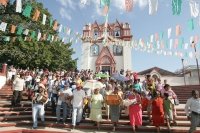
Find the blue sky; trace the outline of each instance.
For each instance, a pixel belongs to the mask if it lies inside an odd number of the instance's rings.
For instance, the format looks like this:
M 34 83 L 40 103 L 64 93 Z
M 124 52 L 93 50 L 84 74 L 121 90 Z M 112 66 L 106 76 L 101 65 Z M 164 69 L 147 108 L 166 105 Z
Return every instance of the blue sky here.
M 172 33 L 170 39 L 174 39 L 184 37 L 185 43 L 189 43 L 191 35 L 192 36 L 200 35 L 199 34 L 200 27 L 197 26 L 198 18 L 191 17 L 190 13 L 189 2 L 188 0 L 182 0 L 182 7 L 180 16 L 173 16 L 172 11 L 171 0 L 159 0 L 158 6 L 158 10 L 156 15 L 149 15 L 149 9 L 148 0 L 135 0 L 133 12 L 126 12 L 125 7 L 124 0 L 111 0 L 111 7 L 109 11 L 109 23 L 114 23 L 117 18 L 119 22 L 129 22 L 131 26 L 131 31 L 133 35 L 133 41 L 142 38 L 147 38 L 148 36 L 158 34 L 162 31 L 164 31 L 164 42 L 167 38 L 167 32 L 168 28 L 172 28 Z M 85 5 L 80 3 L 80 0 L 38 0 L 38 2 L 42 2 L 45 8 L 48 8 L 49 12 L 54 16 L 52 17 L 60 22 L 60 23 L 69 28 L 80 33 L 82 33 L 83 26 L 87 23 L 93 23 L 96 19 L 99 23 L 103 23 L 104 20 L 102 14 L 103 8 L 100 8 L 99 0 L 91 0 L 90 5 Z M 160 55 L 151 53 L 132 50 L 132 70 L 137 72 L 156 66 L 173 72 L 177 69 L 183 68 L 182 67 L 181 57 Z M 72 58 L 79 58 L 78 63 L 78 67 L 80 70 L 81 58 L 81 43 L 75 43 L 75 41 L 71 47 L 75 49 L 76 53 Z M 191 48 L 189 46 L 187 50 L 183 49 L 170 49 L 165 48 L 166 51 L 171 51 L 184 52 L 186 51 L 191 52 L 195 51 Z M 188 20 L 194 19 L 194 24 L 195 28 L 192 32 L 188 30 Z M 175 28 L 179 23 L 181 26 L 181 35 L 177 36 L 175 34 Z M 187 65 L 196 65 L 194 60 L 188 63 Z M 59 35 L 62 37 L 71 37 L 63 33 Z M 190 57 L 183 58 L 186 60 L 190 60 Z M 196 50 L 200 51 L 199 45 Z

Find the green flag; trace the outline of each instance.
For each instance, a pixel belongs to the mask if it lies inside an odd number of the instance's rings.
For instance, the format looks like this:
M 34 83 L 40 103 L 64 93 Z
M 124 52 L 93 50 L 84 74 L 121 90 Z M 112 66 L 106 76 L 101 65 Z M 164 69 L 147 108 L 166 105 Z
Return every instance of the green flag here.
M 160 40 L 162 40 L 164 35 L 164 31 L 163 30 L 160 34 Z
M 150 43 L 150 36 L 147 37 L 147 42 Z
M 188 57 L 188 53 L 186 51 L 184 54 L 185 57 Z
M 168 40 L 166 40 L 165 43 L 165 47 L 168 48 Z
M 22 15 L 26 17 L 30 18 L 32 8 L 31 4 L 30 6 L 28 3 L 23 11 Z
M 173 15 L 178 15 L 179 16 L 181 12 L 181 8 L 182 0 L 172 0 L 172 9 Z
M 23 28 L 21 27 L 19 27 L 17 31 L 17 35 L 21 35 L 23 31 Z
M 51 18 L 50 21 L 50 27 L 54 26 L 53 25 L 53 18 Z
M 100 6 L 103 5 L 104 6 L 108 6 L 109 9 L 110 5 L 110 0 L 100 0 Z
M 194 29 L 194 26 L 193 19 L 192 19 L 188 21 L 188 27 L 190 31 Z
M 155 41 L 154 43 L 154 48 L 158 47 L 157 46 L 157 43 Z

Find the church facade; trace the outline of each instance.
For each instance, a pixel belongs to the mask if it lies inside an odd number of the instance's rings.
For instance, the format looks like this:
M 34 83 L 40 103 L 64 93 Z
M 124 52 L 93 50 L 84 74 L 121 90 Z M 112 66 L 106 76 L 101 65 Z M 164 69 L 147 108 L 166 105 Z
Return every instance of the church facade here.
M 106 38 L 107 42 L 104 46 L 102 42 L 105 38 L 104 34 L 105 24 L 100 24 L 96 21 L 92 24 L 86 24 L 83 28 L 82 47 L 81 68 L 82 69 L 89 69 L 94 71 L 92 72 L 107 71 L 111 74 L 118 72 L 122 69 L 125 70 L 130 70 L 132 69 L 131 48 L 127 46 L 118 45 L 114 40 L 119 39 L 125 41 L 130 41 L 132 40 L 132 36 L 130 30 L 130 24 L 128 23 L 119 23 L 117 19 L 116 22 L 107 25 L 107 34 Z

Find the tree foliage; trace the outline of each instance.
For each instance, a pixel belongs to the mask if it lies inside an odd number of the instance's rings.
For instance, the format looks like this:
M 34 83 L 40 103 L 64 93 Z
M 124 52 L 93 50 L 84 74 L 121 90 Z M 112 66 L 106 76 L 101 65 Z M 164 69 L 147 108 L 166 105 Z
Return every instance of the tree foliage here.
M 36 33 L 40 32 L 47 35 L 53 35 L 54 37 L 58 36 L 58 31 L 53 30 L 49 23 L 52 16 L 48 11 L 48 9 L 44 9 L 43 4 L 38 2 L 35 0 L 22 0 L 22 8 L 25 9 L 26 5 L 29 4 L 32 6 L 31 17 L 29 18 L 25 17 L 20 13 L 15 12 L 16 7 L 16 3 L 10 1 L 6 7 L 0 6 L 0 21 L 8 23 L 7 27 L 5 32 L 0 31 L 0 35 L 1 39 L 0 44 L 0 62 L 3 63 L 7 62 L 9 64 L 23 68 L 29 67 L 30 68 L 37 68 L 35 67 L 43 68 L 47 68 L 51 70 L 54 70 L 58 68 L 70 70 L 74 70 L 76 68 L 77 60 L 78 59 L 72 60 L 71 55 L 75 53 L 71 47 L 70 49 L 71 43 L 65 44 L 60 41 L 56 42 L 52 41 L 37 41 L 37 33 L 35 37 L 30 40 L 32 31 L 35 31 Z M 18 27 L 22 27 L 24 32 L 25 29 L 29 29 L 29 33 L 27 36 L 23 35 L 17 35 L 17 27 L 14 34 L 10 33 L 11 28 L 12 24 Z M 36 9 L 40 10 L 40 14 L 39 18 L 37 22 L 32 20 L 34 14 Z M 8 42 L 3 41 L 4 36 L 16 37 L 16 41 L 12 41 L 12 39 Z M 42 14 L 46 14 L 48 17 L 45 25 L 42 24 Z M 25 42 L 24 40 L 26 36 L 27 40 Z

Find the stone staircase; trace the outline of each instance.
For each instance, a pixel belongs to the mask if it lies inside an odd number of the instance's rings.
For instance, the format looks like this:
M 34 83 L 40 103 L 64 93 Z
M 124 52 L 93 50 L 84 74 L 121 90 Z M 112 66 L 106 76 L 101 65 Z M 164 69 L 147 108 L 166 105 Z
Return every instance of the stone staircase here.
M 200 85 L 193 85 L 189 86 L 172 86 L 172 90 L 176 93 L 179 100 L 180 104 L 186 104 L 188 98 L 189 99 L 192 95 L 192 90 L 198 90 L 200 93 Z
M 79 126 L 76 126 L 76 130 L 70 130 L 71 126 L 71 119 L 67 119 L 66 125 L 64 125 L 60 123 L 56 124 L 56 116 L 51 114 L 51 108 L 49 107 L 48 106 L 45 110 L 45 123 L 41 123 L 39 118 L 38 130 L 31 130 L 32 124 L 32 113 L 31 102 L 27 100 L 27 94 L 23 93 L 23 99 L 20 105 L 19 105 L 14 108 L 12 108 L 10 103 L 11 99 L 12 91 L 10 86 L 5 85 L 0 91 L 0 133 L 36 133 L 47 132 L 45 133 L 74 132 L 89 132 L 94 133 L 95 130 L 96 132 L 96 127 L 92 125 L 95 123 L 89 119 L 82 120 Z M 172 133 L 187 133 L 188 130 L 190 126 L 190 122 L 187 120 L 186 115 L 184 111 L 184 105 L 180 104 L 182 105 L 177 106 L 177 121 L 178 125 L 173 125 L 172 123 Z M 128 116 L 125 115 L 123 110 L 122 115 L 118 123 L 117 122 L 116 132 L 124 132 L 128 133 L 128 132 L 132 133 L 132 128 L 129 124 L 129 121 Z M 146 133 L 156 132 L 155 127 L 151 125 L 153 124 L 147 121 L 147 113 L 148 112 L 144 111 L 143 116 L 143 126 L 138 127 L 137 132 Z M 100 125 L 100 132 L 105 133 L 105 132 L 109 132 L 110 133 L 112 129 L 111 122 L 106 120 L 105 111 L 104 109 L 103 112 L 103 120 Z M 191 95 L 191 91 L 187 91 L 189 92 L 188 94 L 184 92 L 185 95 L 182 95 L 182 91 L 179 91 L 178 87 L 173 87 L 173 90 L 176 92 L 179 97 L 180 94 L 181 101 L 184 102 L 184 100 L 188 99 Z M 161 128 L 161 132 L 167 132 L 167 128 L 166 126 Z M 200 132 L 200 128 L 198 127 L 196 132 L 194 133 L 198 133 Z M 192 90 L 193 89 L 191 85 L 190 90 Z M 199 88 L 196 86 L 194 86 L 194 88 Z M 184 87 L 179 88 L 183 90 Z M 183 101 L 182 100 L 184 97 Z

